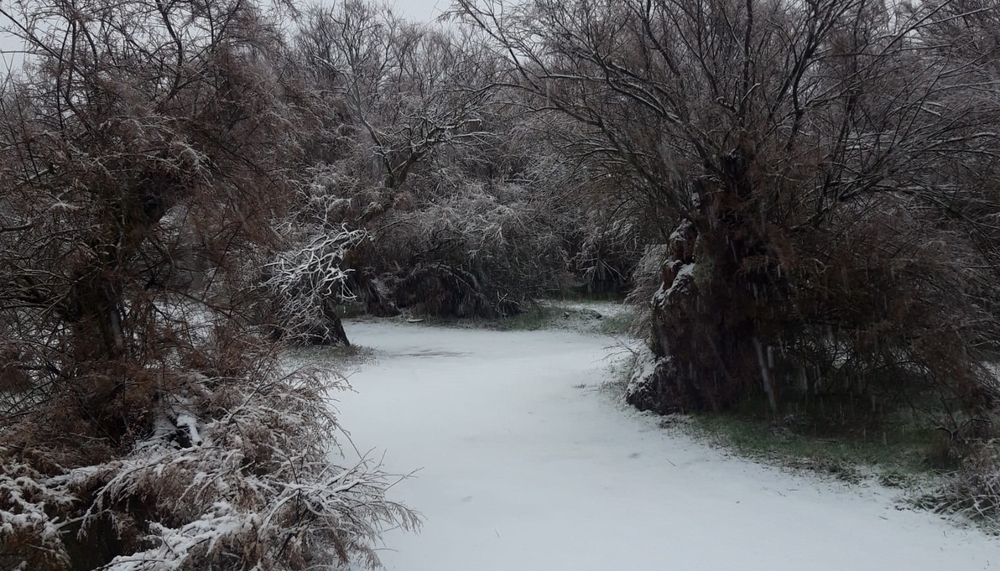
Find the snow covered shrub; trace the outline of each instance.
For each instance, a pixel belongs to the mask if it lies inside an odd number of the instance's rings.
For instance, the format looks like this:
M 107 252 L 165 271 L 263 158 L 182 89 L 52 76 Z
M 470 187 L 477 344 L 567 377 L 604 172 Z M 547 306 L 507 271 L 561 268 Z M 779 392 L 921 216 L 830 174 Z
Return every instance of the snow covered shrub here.
M 221 330 L 206 347 L 197 347 L 187 360 L 200 363 L 203 372 L 162 369 L 156 373 L 159 387 L 150 415 L 150 429 L 127 445 L 126 453 L 63 466 L 66 442 L 54 442 L 32 421 L 15 424 L 4 429 L 5 444 L 0 449 L 0 565 L 8 569 L 23 564 L 34 570 L 100 568 L 107 571 L 228 570 L 295 570 L 356 563 L 377 568 L 376 541 L 385 526 L 412 529 L 419 524 L 415 514 L 383 497 L 392 481 L 371 458 L 345 461 L 334 440 L 340 429 L 326 394 L 345 387 L 343 378 L 314 371 L 282 372 L 273 347 L 234 342 Z M 83 556 L 84 546 L 100 546 Z
M 692 224 L 682 224 L 671 238 L 668 255 L 661 268 L 660 287 L 653 297 L 653 350 L 658 357 L 670 356 L 674 363 L 703 363 L 705 370 L 673 364 L 654 377 L 662 384 L 655 392 L 673 400 L 660 406 L 688 410 L 725 408 L 757 396 L 766 396 L 776 410 L 779 403 L 821 394 L 853 399 L 862 394 L 877 407 L 889 407 L 928 399 L 972 411 L 991 406 L 998 394 L 996 381 L 984 365 L 983 340 L 996 339 L 995 316 L 973 301 L 991 287 L 982 271 L 974 268 L 968 245 L 958 233 L 936 230 L 906 203 L 894 198 L 870 202 L 865 208 L 835 216 L 818 228 L 789 235 L 775 227 L 760 226 L 747 217 L 739 240 L 715 244 Z M 749 256 L 734 273 L 731 259 L 712 259 L 710 251 L 739 252 L 743 247 Z M 728 213 L 727 220 L 739 220 L 743 214 Z M 728 363 L 717 370 L 720 357 Z
M 355 297 L 347 286 L 350 270 L 343 269 L 345 256 L 349 250 L 368 238 L 367 232 L 342 227 L 328 232 L 325 228 L 311 225 L 295 231 L 290 222 L 286 227 L 287 234 L 292 236 L 286 249 L 280 252 L 264 267 L 263 296 L 269 305 L 275 333 L 279 336 L 293 341 L 314 344 L 350 344 L 336 311 L 336 306 Z
M 970 246 L 964 232 L 933 225 L 935 220 L 906 200 L 887 199 L 834 219 L 818 233 L 792 242 L 802 263 L 790 267 L 797 315 L 775 319 L 788 334 L 775 349 L 777 360 L 796 364 L 774 372 L 791 393 L 806 389 L 814 393 L 863 394 L 884 403 L 908 402 L 919 395 L 933 394 L 949 402 L 948 408 L 963 409 L 975 414 L 995 404 L 1000 393 L 996 378 L 987 367 L 991 343 L 999 339 L 996 311 L 977 300 L 997 296 L 997 286 L 983 270 L 981 261 Z
M 584 205 L 576 234 L 575 252 L 570 262 L 575 276 L 582 284 L 582 288 L 589 293 L 621 293 L 627 291 L 632 281 L 633 273 L 643 250 L 643 235 L 636 218 L 625 212 L 600 206 Z
M 294 570 L 376 563 L 374 540 L 382 526 L 413 527 L 412 513 L 384 499 L 389 482 L 373 462 L 340 459 L 333 442 L 338 427 L 324 396 L 339 380 L 281 371 L 274 346 L 247 324 L 254 297 L 247 291 L 261 272 L 261 252 L 273 251 L 278 241 L 273 223 L 287 214 L 294 189 L 302 182 L 297 125 L 302 121 L 281 69 L 283 5 L 223 0 L 166 4 L 143 0 L 65 2 L 25 0 L 0 12 L 0 29 L 20 37 L 30 54 L 23 68 L 0 83 L 0 570 Z M 334 289 L 339 276 L 325 261 L 339 257 L 337 246 L 317 241 L 314 258 L 287 257 L 275 266 L 292 277 L 282 287 L 293 288 L 315 270 L 318 287 Z M 208 271 L 201 286 L 176 274 L 188 229 Z
M 396 260 L 402 269 L 396 289 L 396 302 L 401 307 L 418 306 L 429 313 L 462 317 L 478 316 L 493 317 L 517 313 L 526 301 L 545 292 L 561 289 L 567 280 L 566 241 L 559 233 L 558 210 L 532 189 L 518 185 L 492 185 L 468 184 L 458 187 L 451 196 L 443 196 L 414 210 L 397 213 L 386 219 L 386 229 L 376 241 L 379 256 L 387 260 Z
M 626 297 L 625 303 L 636 307 L 635 319 L 629 332 L 638 337 L 646 336 L 650 330 L 652 309 L 652 301 L 656 292 L 662 284 L 662 266 L 668 258 L 668 246 L 661 244 L 653 244 L 646 247 L 642 256 L 636 265 L 631 277 L 632 288 Z
M 516 312 L 527 299 L 565 285 L 568 245 L 564 215 L 571 201 L 557 200 L 565 169 L 550 148 L 540 153 L 537 124 L 525 118 L 521 108 L 500 97 L 507 59 L 488 47 L 481 35 L 458 33 L 448 27 L 407 23 L 379 4 L 365 0 L 312 8 L 306 13 L 295 42 L 325 101 L 334 93 L 344 104 L 330 101 L 331 123 L 343 122 L 339 157 L 315 168 L 318 184 L 337 206 L 321 214 L 327 220 L 367 231 L 373 240 L 349 251 L 345 267 L 352 270 L 346 282 L 371 315 L 393 315 L 401 306 L 443 315 L 492 317 Z

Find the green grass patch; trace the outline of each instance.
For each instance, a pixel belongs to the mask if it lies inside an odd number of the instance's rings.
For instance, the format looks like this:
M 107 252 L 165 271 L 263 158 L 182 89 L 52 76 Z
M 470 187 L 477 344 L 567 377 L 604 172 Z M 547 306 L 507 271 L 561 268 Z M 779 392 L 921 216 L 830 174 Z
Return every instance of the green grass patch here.
M 390 319 L 399 322 L 418 322 L 424 325 L 463 328 L 478 328 L 502 331 L 567 330 L 615 336 L 626 335 L 634 318 L 634 311 L 630 308 L 623 308 L 612 313 L 606 313 L 606 307 L 595 301 L 593 309 L 577 302 L 562 302 L 553 300 L 546 300 L 530 307 L 519 314 L 495 319 L 442 317 L 422 314 L 416 310 Z M 365 321 L 370 319 L 364 315 L 356 318 Z M 563 305 L 566 303 L 573 303 L 573 306 Z
M 635 313 L 632 309 L 613 315 L 604 316 L 597 328 L 598 332 L 606 335 L 615 336 L 620 336 L 627 335 L 635 318 Z
M 868 477 L 875 477 L 881 484 L 893 487 L 906 487 L 942 473 L 931 460 L 941 446 L 944 436 L 941 431 L 921 426 L 900 418 L 878 419 L 841 414 L 831 419 L 800 413 L 777 418 L 760 412 L 761 406 L 757 404 L 735 412 L 695 415 L 690 426 L 695 435 L 728 449 L 743 457 L 792 468 L 809 470 L 850 482 L 857 482 Z
M 492 329 L 507 331 L 534 331 L 555 328 L 562 316 L 562 312 L 555 307 L 537 306 L 516 315 L 492 320 L 479 320 L 482 326 Z
M 597 293 L 578 290 L 570 290 L 554 293 L 550 298 L 558 301 L 581 303 L 592 302 L 598 303 L 605 302 L 623 302 L 628 294 L 619 292 L 611 292 Z

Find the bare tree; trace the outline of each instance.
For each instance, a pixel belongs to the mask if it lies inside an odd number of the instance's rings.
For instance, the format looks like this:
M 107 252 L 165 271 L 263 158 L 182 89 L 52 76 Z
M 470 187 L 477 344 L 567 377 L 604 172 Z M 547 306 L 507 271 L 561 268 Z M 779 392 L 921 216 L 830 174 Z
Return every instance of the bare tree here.
M 377 183 L 389 191 L 401 187 L 416 164 L 441 145 L 479 139 L 489 135 L 476 127 L 481 120 L 479 110 L 489 98 L 496 62 L 481 50 L 483 45 L 467 34 L 409 22 L 396 16 L 392 11 L 361 0 L 349 0 L 332 6 L 314 6 L 308 10 L 299 43 L 306 59 L 326 81 L 326 85 L 345 99 L 352 123 L 366 135 L 363 149 L 373 157 Z
M 493 315 L 508 313 L 514 308 L 515 275 L 541 275 L 533 270 L 505 274 L 511 281 L 497 289 L 492 269 L 504 266 L 507 257 L 489 255 L 475 229 L 500 230 L 482 218 L 482 206 L 499 204 L 499 195 L 514 196 L 489 186 L 506 176 L 502 172 L 486 184 L 472 170 L 501 162 L 477 155 L 497 150 L 509 125 L 498 125 L 498 117 L 512 118 L 511 110 L 494 104 L 494 85 L 505 62 L 491 53 L 482 35 L 473 30 L 412 24 L 399 18 L 390 11 L 367 2 L 352 1 L 308 9 L 297 43 L 320 95 L 343 123 L 343 152 L 316 166 L 311 203 L 327 205 L 314 212 L 314 222 L 335 233 L 341 224 L 366 230 L 373 238 L 352 249 L 346 257 L 349 289 L 365 300 L 369 312 L 382 315 L 395 312 L 394 303 L 439 307 L 446 313 Z M 517 229 L 522 242 L 502 241 L 497 244 L 529 265 L 547 256 L 521 256 L 519 246 L 533 243 L 521 230 L 542 227 L 516 211 L 510 219 L 528 222 Z M 429 297 L 451 300 L 443 303 L 427 303 Z M 406 294 L 393 292 L 397 285 L 405 286 Z M 547 248 L 555 258 L 561 249 Z M 559 276 L 550 276 L 545 282 L 554 283 Z
M 966 64 L 939 52 L 923 33 L 954 18 L 940 18 L 941 4 L 928 4 L 912 10 L 869 0 L 824 0 L 809 2 L 708 0 L 544 1 L 516 3 L 458 0 L 453 13 L 487 32 L 517 70 L 510 82 L 536 95 L 538 109 L 551 109 L 573 118 L 583 130 L 574 151 L 633 201 L 652 205 L 667 224 L 680 224 L 670 239 L 672 255 L 663 266 L 661 288 L 654 299 L 653 348 L 662 361 L 655 380 L 635 402 L 660 410 L 726 407 L 749 396 L 766 393 L 775 407 L 781 392 L 832 390 L 867 393 L 903 378 L 949 389 L 967 404 L 983 403 L 988 380 L 966 339 L 995 338 L 994 318 L 976 304 L 972 283 L 985 283 L 968 256 L 968 239 L 940 225 L 940 202 L 956 188 L 942 181 L 941 165 L 972 161 L 997 139 L 989 109 L 961 97 L 962 90 L 988 87 Z

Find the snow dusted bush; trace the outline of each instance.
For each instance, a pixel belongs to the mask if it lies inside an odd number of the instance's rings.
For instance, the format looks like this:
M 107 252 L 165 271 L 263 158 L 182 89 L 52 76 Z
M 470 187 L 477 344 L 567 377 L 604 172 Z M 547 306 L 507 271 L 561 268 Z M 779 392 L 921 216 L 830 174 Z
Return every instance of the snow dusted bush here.
M 328 390 L 345 388 L 344 379 L 311 371 L 282 372 L 272 347 L 227 344 L 220 351 L 216 346 L 197 354 L 205 372 L 162 374 L 149 436 L 137 440 L 126 454 L 66 468 L 59 467 L 62 446 L 29 445 L 38 424 L 29 421 L 7 428 L 0 452 L 0 568 L 32 570 L 98 568 L 108 571 L 160 571 L 222 569 L 291 570 L 336 567 L 353 562 L 371 568 L 379 566 L 375 548 L 380 531 L 387 527 L 416 528 L 419 519 L 404 507 L 385 499 L 384 492 L 393 481 L 370 458 L 338 463 L 331 460 L 344 458 L 332 437 L 341 430 L 326 395 Z M 241 345 L 245 368 L 236 375 L 223 375 L 236 356 L 228 353 Z
M 297 96 L 282 72 L 284 5 L 229 0 L 165 4 L 144 0 L 63 2 L 27 0 L 0 13 L 0 29 L 20 37 L 30 55 L 23 70 L 0 80 L 0 356 L 0 570 L 73 571 L 297 570 L 377 564 L 374 541 L 384 526 L 413 528 L 414 514 L 384 498 L 391 481 L 371 460 L 341 460 L 333 440 L 339 427 L 324 396 L 343 381 L 304 372 L 288 374 L 279 368 L 277 349 L 246 324 L 258 296 L 247 295 L 262 271 L 261 253 L 276 249 L 275 221 L 289 213 L 294 189 L 301 185 L 299 127 L 307 122 L 292 102 Z M 336 291 L 345 234 L 311 239 L 314 248 L 279 258 L 273 266 L 278 293 L 309 285 L 321 294 Z M 179 269 L 211 269 L 203 284 L 176 277 Z M 178 254 L 196 244 L 200 268 L 179 264 Z
M 941 490 L 930 498 L 930 502 L 936 505 L 936 509 L 942 513 L 957 514 L 972 520 L 985 521 L 995 526 L 1000 526 L 1000 450 L 995 442 L 978 442 L 971 452 L 966 453 L 959 470 L 954 479 Z
M 533 296 L 565 286 L 570 251 L 565 212 L 577 206 L 567 198 L 566 167 L 552 148 L 539 149 L 539 125 L 525 118 L 520 106 L 498 98 L 507 60 L 487 47 L 481 36 L 404 22 L 380 5 L 365 1 L 308 10 L 295 39 L 303 64 L 315 78 L 324 99 L 335 93 L 345 101 L 343 108 L 330 106 L 330 124 L 339 126 L 340 153 L 313 167 L 318 197 L 334 207 L 313 210 L 310 217 L 368 231 L 373 241 L 359 245 L 348 254 L 345 267 L 353 269 L 346 282 L 371 314 L 383 316 L 398 313 L 397 305 L 442 315 L 493 317 L 512 313 Z
M 638 337 L 647 336 L 651 326 L 652 308 L 652 302 L 654 295 L 662 284 L 662 266 L 668 258 L 668 247 L 663 244 L 653 244 L 646 247 L 643 254 L 632 273 L 632 289 L 627 296 L 625 302 L 637 308 L 635 319 L 630 329 L 631 333 Z
M 580 217 L 575 246 L 575 252 L 571 260 L 572 269 L 588 293 L 616 293 L 625 291 L 631 281 L 636 264 L 643 251 L 643 235 L 637 218 L 630 213 L 610 209 L 606 206 L 587 206 Z
M 262 285 L 266 298 L 271 306 L 275 329 L 280 336 L 296 341 L 319 344 L 349 344 L 335 309 L 338 304 L 355 297 L 347 286 L 349 271 L 342 268 L 347 251 L 369 237 L 365 231 L 349 230 L 343 226 L 331 232 L 317 226 L 307 226 L 304 231 L 292 232 L 293 224 L 288 224 L 287 229 L 294 237 L 287 248 L 278 254 L 265 268 L 266 277 Z
M 567 281 L 567 261 L 566 244 L 553 205 L 530 188 L 513 184 L 489 186 L 480 184 L 466 184 L 458 188 L 455 193 L 430 203 L 417 210 L 395 215 L 387 223 L 393 230 L 382 235 L 377 247 L 384 259 L 396 259 L 407 272 L 401 274 L 395 301 L 402 307 L 418 305 L 430 313 L 463 317 L 474 316 L 492 317 L 517 313 L 524 302 L 542 293 L 560 289 Z

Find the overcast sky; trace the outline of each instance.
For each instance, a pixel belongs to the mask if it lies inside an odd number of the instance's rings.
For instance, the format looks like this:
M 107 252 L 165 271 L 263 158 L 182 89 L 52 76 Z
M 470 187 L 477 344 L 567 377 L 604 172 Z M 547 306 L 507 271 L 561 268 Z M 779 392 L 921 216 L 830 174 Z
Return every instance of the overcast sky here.
M 15 55 L 10 53 L 10 51 L 20 49 L 20 43 L 10 36 L 0 30 L 0 77 L 3 77 L 6 73 L 7 65 Z
M 450 7 L 451 0 L 396 0 L 395 4 L 403 13 L 413 20 L 426 21 L 440 16 L 442 12 Z

